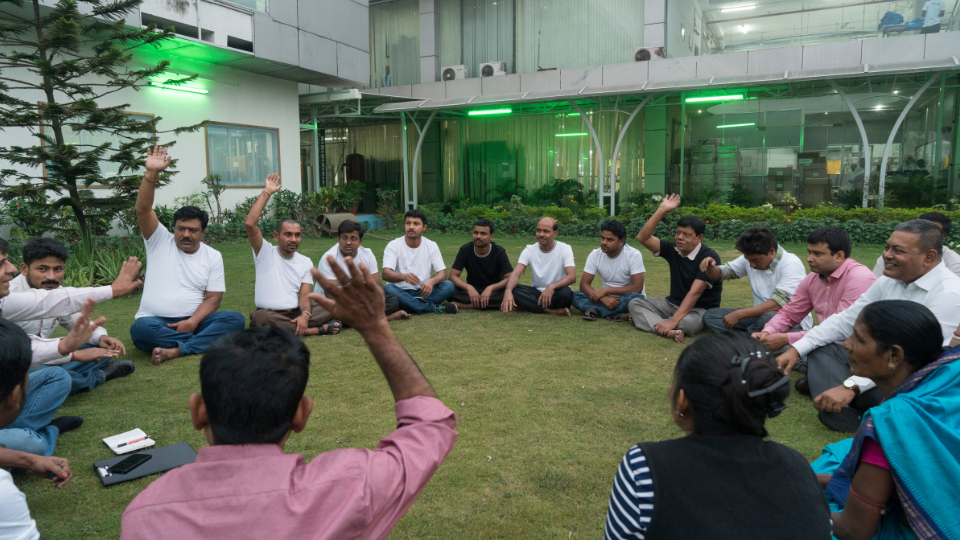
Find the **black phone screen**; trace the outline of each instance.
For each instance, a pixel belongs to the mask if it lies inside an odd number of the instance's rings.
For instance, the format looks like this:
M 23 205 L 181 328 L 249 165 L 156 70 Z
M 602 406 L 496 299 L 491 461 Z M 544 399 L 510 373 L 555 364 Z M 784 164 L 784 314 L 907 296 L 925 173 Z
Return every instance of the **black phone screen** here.
M 134 454 L 117 463 L 109 468 L 109 472 L 112 474 L 127 474 L 152 458 L 152 455 L 140 453 L 141 454 Z

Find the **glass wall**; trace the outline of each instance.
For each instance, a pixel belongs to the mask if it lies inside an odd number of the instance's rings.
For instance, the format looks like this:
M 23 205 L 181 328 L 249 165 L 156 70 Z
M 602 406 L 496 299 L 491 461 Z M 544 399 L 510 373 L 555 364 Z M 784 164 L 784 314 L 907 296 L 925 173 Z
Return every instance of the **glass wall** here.
M 686 40 L 697 44 L 680 48 L 699 49 L 700 55 L 768 48 L 825 43 L 901 35 L 944 32 L 957 29 L 960 24 L 960 0 L 943 0 L 944 13 L 927 13 L 922 10 L 927 0 L 902 0 L 842 3 L 831 0 L 743 0 L 722 3 L 710 0 L 668 0 L 667 35 L 667 49 L 669 57 L 685 55 L 673 53 L 683 39 L 680 34 L 690 35 Z
M 419 0 L 394 0 L 369 5 L 370 60 L 371 87 L 376 88 L 420 83 L 419 44 L 420 31 L 419 24 Z

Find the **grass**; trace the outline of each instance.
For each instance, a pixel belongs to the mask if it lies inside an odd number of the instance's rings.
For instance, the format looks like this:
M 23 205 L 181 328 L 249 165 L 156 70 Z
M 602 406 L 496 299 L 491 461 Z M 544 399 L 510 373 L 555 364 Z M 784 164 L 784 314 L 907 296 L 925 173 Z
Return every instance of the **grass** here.
M 457 413 L 459 437 L 453 451 L 393 533 L 392 538 L 595 538 L 602 533 L 614 473 L 625 451 L 637 442 L 682 436 L 671 420 L 666 395 L 681 346 L 623 324 L 530 314 L 468 311 L 452 316 L 427 315 L 392 323 L 393 330 L 430 380 L 443 402 Z M 189 394 L 199 391 L 198 356 L 177 359 L 154 368 L 147 353 L 134 349 L 127 331 L 139 304 L 139 296 L 100 304 L 96 313 L 107 317 L 110 334 L 123 340 L 138 370 L 132 375 L 68 399 L 59 413 L 85 417 L 84 427 L 61 437 L 55 454 L 69 459 L 75 478 L 65 489 L 55 490 L 39 478 L 19 476 L 17 480 L 45 539 L 118 537 L 123 508 L 157 476 L 103 489 L 91 463 L 113 456 L 99 439 L 141 427 L 162 445 L 186 441 L 197 449 L 206 443 L 191 427 L 187 405 Z M 395 427 L 391 392 L 357 332 L 347 331 L 338 336 L 309 338 L 313 367 L 306 393 L 315 400 L 315 409 L 306 430 L 288 441 L 287 452 L 304 454 L 308 460 L 319 453 L 343 447 L 372 447 Z M 792 446 L 812 461 L 824 445 L 842 438 L 818 424 L 809 397 L 792 396 L 784 413 L 767 423 L 773 440 Z M 249 246 L 240 243 L 218 246 L 224 258 L 228 288 L 221 308 L 246 314 L 253 309 L 254 268 Z M 648 296 L 661 298 L 669 292 L 668 266 L 632 241 L 644 252 Z M 742 307 L 752 305 L 747 279 L 724 284 L 723 307 Z M 573 246 L 579 270 L 598 243 L 596 239 L 560 238 Z M 450 264 L 466 236 L 435 235 L 446 262 Z M 334 240 L 308 238 L 300 250 L 315 262 Z M 531 238 L 504 237 L 499 239 L 514 262 Z M 855 258 L 872 268 L 881 246 L 855 246 Z M 730 242 L 710 243 L 726 262 L 738 255 Z M 364 242 L 380 259 L 387 240 L 367 236 Z M 787 250 L 804 256 L 806 246 L 788 245 Z M 520 282 L 530 283 L 529 271 Z

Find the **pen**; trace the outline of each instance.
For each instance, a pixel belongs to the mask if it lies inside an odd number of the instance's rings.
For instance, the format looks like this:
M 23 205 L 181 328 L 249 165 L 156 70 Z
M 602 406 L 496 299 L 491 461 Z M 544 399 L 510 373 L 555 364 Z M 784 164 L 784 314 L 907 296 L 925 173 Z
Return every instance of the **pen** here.
M 117 445 L 118 448 L 121 447 L 138 442 L 142 441 L 148 438 L 148 436 L 144 436 L 142 437 L 137 439 L 122 443 Z

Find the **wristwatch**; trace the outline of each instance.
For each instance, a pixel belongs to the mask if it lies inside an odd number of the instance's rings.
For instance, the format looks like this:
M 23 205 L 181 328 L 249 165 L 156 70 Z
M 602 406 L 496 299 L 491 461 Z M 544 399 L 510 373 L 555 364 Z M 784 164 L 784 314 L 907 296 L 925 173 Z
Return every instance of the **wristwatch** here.
M 856 381 L 852 377 L 847 379 L 843 382 L 843 386 L 848 389 L 854 392 L 855 396 L 859 396 L 861 392 L 860 388 Z

